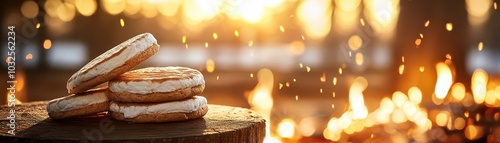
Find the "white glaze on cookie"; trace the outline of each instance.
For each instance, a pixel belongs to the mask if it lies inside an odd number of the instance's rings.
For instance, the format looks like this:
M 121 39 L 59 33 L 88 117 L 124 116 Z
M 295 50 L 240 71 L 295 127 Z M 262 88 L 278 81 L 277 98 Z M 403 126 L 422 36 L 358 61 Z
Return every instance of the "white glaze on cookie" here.
M 138 94 L 147 94 L 152 93 L 171 92 L 185 88 L 193 87 L 205 84 L 204 77 L 199 71 L 192 69 L 184 67 L 150 67 L 136 70 L 126 73 L 121 76 L 117 77 L 118 80 L 114 80 L 109 83 L 109 88 L 111 92 L 126 92 Z M 120 79 L 123 78 L 123 80 Z
M 89 105 L 107 102 L 109 102 L 108 97 L 107 99 L 106 91 L 99 91 L 101 92 L 96 92 L 86 95 L 75 95 L 73 94 L 68 96 L 55 99 L 51 100 L 47 105 L 47 112 L 49 113 L 66 111 L 76 109 L 82 108 Z

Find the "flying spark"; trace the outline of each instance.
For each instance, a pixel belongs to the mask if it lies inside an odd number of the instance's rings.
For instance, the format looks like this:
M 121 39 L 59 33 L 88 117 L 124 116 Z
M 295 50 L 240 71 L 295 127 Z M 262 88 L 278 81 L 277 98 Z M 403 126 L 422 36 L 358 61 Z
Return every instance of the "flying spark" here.
M 212 33 L 213 37 L 215 40 L 219 38 L 218 37 L 217 33 L 213 33 L 213 35 Z
M 45 39 L 43 45 L 44 49 L 46 49 L 47 50 L 51 48 L 52 44 L 51 40 L 50 39 L 46 39 L 46 41 Z
M 121 17 L 120 22 L 121 27 L 124 27 L 125 25 L 124 21 Z
M 418 37 L 415 41 L 415 45 L 418 47 L 421 43 L 423 41 L 419 38 Z
M 324 72 L 320 78 L 320 81 L 323 82 L 327 81 L 326 80 L 326 74 Z
M 309 72 L 311 71 L 311 68 L 308 66 L 306 66 L 306 71 Z
M 280 25 L 279 27 L 281 32 L 285 32 L 285 31 L 284 27 Z
M 205 48 L 208 48 L 208 42 L 205 43 Z
M 253 78 L 254 77 L 253 73 L 250 73 L 250 77 Z
M 365 22 L 364 19 L 361 18 L 360 21 L 361 25 L 364 26 L 365 26 Z
M 288 82 L 285 83 L 286 87 L 290 87 L 290 83 Z
M 426 27 L 428 27 L 430 23 L 430 20 L 427 20 L 424 25 Z
M 234 35 L 237 37 L 239 37 L 239 33 L 236 29 L 234 32 Z
M 34 57 L 33 56 L 30 52 L 30 54 L 26 55 L 25 59 L 26 57 L 26 60 L 30 60 Z
M 186 38 L 185 34 L 183 37 L 182 35 L 182 43 L 186 43 L 187 36 Z
M 303 64 L 301 63 L 299 63 L 299 67 L 302 68 L 303 68 Z
M 301 35 L 302 40 L 306 40 L 305 39 L 304 35 Z
M 252 47 L 253 45 L 253 41 L 249 41 L 248 44 L 249 47 Z
M 446 27 L 447 31 L 452 31 L 453 29 L 453 24 L 451 23 L 446 23 Z
M 294 78 L 293 81 L 294 82 L 298 81 Z
M 478 51 L 482 51 L 483 49 L 483 42 L 479 42 L 478 47 Z
M 298 95 L 296 95 L 295 98 L 296 101 L 298 101 Z
M 279 89 L 282 89 L 283 85 L 282 83 L 279 83 Z
M 216 80 L 219 80 L 219 76 L 218 77 L 217 75 Z
M 37 29 L 41 28 L 40 27 L 40 23 L 37 23 L 36 26 Z
M 342 74 L 342 68 L 339 68 L 338 70 L 339 74 Z
M 399 74 L 402 75 L 404 71 L 404 65 L 403 64 L 399 66 Z

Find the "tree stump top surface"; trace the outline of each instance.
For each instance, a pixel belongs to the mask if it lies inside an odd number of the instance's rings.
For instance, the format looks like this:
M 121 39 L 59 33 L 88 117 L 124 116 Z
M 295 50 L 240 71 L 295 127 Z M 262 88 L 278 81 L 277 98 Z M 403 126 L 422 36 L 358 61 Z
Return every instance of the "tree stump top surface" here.
M 227 106 L 215 105 L 209 105 L 209 111 L 203 118 L 179 122 L 165 123 L 143 124 L 132 123 L 114 120 L 107 115 L 103 114 L 65 120 L 56 121 L 49 118 L 45 109 L 47 102 L 32 102 L 18 105 L 13 108 L 6 106 L 0 106 L 0 114 L 1 120 L 0 131 L 0 141 L 15 142 L 19 141 L 26 142 L 130 142 L 229 142 L 263 142 L 265 134 L 265 120 L 255 112 L 248 109 Z M 8 118 L 10 109 L 15 109 L 16 120 L 15 135 L 8 134 L 10 128 L 8 125 L 11 119 Z

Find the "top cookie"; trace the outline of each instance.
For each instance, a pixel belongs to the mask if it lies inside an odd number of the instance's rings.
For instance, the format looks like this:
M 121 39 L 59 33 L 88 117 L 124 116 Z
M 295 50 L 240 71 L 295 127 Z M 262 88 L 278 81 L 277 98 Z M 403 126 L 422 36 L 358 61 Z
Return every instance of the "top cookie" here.
M 74 74 L 70 78 L 67 83 L 67 88 L 69 93 L 80 93 L 92 88 L 100 84 L 110 80 L 117 76 L 130 70 L 158 52 L 159 48 L 157 41 L 152 34 L 148 33 L 144 33 L 136 36 L 116 46 L 95 58 Z

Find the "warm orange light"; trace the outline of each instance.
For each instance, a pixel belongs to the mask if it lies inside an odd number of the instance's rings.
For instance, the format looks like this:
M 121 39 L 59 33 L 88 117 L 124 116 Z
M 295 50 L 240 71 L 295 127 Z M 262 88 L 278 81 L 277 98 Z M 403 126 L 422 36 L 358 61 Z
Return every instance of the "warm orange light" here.
M 454 124 L 453 125 L 455 129 L 460 130 L 464 129 L 465 125 L 465 119 L 461 117 L 458 117 L 454 120 Z
M 120 19 L 120 23 L 121 27 L 124 27 L 125 25 L 124 21 L 121 17 Z
M 57 15 L 61 21 L 68 22 L 72 20 L 75 16 L 75 9 L 74 5 L 73 5 L 69 3 L 65 2 L 61 4 L 60 4 L 57 9 Z
M 483 42 L 479 42 L 478 47 L 478 51 L 482 51 L 483 49 Z
M 364 7 L 364 13 L 366 20 L 374 30 L 374 32 L 379 33 L 379 37 L 383 40 L 390 40 L 394 32 L 393 32 L 397 24 L 398 19 L 400 11 L 400 0 L 365 0 L 363 1 Z
M 446 30 L 448 31 L 452 31 L 453 27 L 453 24 L 451 23 L 446 23 Z
M 90 16 L 94 14 L 97 8 L 97 2 L 94 0 L 75 0 L 75 6 L 77 11 L 84 16 Z
M 30 1 L 24 1 L 21 6 L 21 14 L 25 17 L 29 18 L 33 18 L 37 16 L 39 11 L 39 9 L 38 4 L 34 1 L 28 0 Z
M 212 35 L 214 40 L 218 39 L 218 34 L 217 33 L 213 33 Z
M 297 8 L 297 12 L 296 13 L 297 19 L 308 37 L 314 40 L 321 40 L 330 32 L 331 28 L 331 24 L 332 22 L 331 17 L 333 9 L 331 0 L 305 0 L 301 2 Z
M 298 129 L 300 133 L 304 136 L 309 137 L 307 136 L 312 136 L 316 130 L 315 124 L 315 119 L 312 117 L 306 117 L 301 120 L 298 126 Z
M 415 41 L 415 45 L 418 46 L 421 44 L 422 40 L 419 38 L 418 37 Z
M 441 62 L 436 65 L 437 77 L 437 79 L 434 92 L 435 92 L 436 98 L 440 99 L 444 99 L 447 95 L 450 88 L 453 82 L 451 69 L 445 64 L 445 63 Z
M 215 68 L 215 64 L 213 60 L 212 59 L 208 59 L 206 62 L 206 68 L 209 73 L 210 73 L 214 72 Z
M 272 71 L 268 69 L 264 68 L 265 69 L 260 69 L 257 74 L 258 83 L 255 87 L 250 93 L 248 99 L 249 104 L 250 102 L 251 108 L 251 109 L 255 111 L 261 115 L 266 121 L 266 136 L 265 140 L 274 140 L 271 136 L 270 128 L 271 122 L 270 118 L 271 112 L 273 106 L 272 89 L 273 91 L 274 77 Z
M 295 134 L 295 123 L 292 119 L 286 118 L 287 119 L 283 119 L 278 125 L 277 128 L 277 132 L 280 137 L 285 138 L 293 138 Z
M 474 99 L 475 102 L 479 104 L 483 103 L 485 99 L 487 89 L 488 75 L 485 71 L 481 69 L 476 69 L 478 70 L 475 70 L 472 76 L 471 83 L 471 87 Z
M 404 72 L 404 67 L 405 69 L 404 64 L 402 64 L 399 66 L 399 70 L 398 71 L 401 76 Z
M 120 13 L 125 10 L 126 5 L 126 1 L 122 0 L 102 0 L 101 3 L 102 8 L 107 12 L 112 15 L 116 15 Z
M 408 93 L 409 99 L 412 103 L 417 104 L 421 103 L 422 97 L 422 93 L 418 87 L 411 87 L 408 91 Z
M 451 93 L 455 101 L 462 101 L 464 99 L 465 95 L 465 88 L 464 84 L 463 84 L 459 82 L 457 83 L 456 83 L 452 86 L 451 91 L 452 89 Z
M 436 117 L 436 124 L 439 126 L 443 127 L 447 125 L 449 116 L 449 113 L 445 111 L 442 111 L 438 113 Z
M 392 96 L 392 100 L 395 105 L 400 108 L 402 108 L 403 104 L 408 101 L 408 100 L 407 96 L 403 93 L 399 91 L 395 91 L 397 92 L 394 92 Z
M 358 35 L 354 35 L 350 37 L 348 41 L 348 45 L 350 49 L 355 51 L 356 50 L 357 50 L 362 46 L 363 42 L 361 38 L 361 37 L 358 36 Z
M 236 29 L 234 32 L 234 35 L 237 37 L 239 37 L 239 33 Z
M 359 53 L 356 53 L 355 57 L 355 61 L 357 65 L 362 65 L 364 61 L 364 58 L 362 53 L 358 52 Z
M 493 2 L 493 0 L 466 0 L 466 9 L 469 15 L 477 17 L 481 17 L 488 14 L 489 9 L 490 9 Z
M 33 56 L 30 52 L 30 54 L 27 54 L 25 58 L 27 59 L 25 60 L 30 60 L 34 57 Z
M 294 55 L 301 55 L 303 54 L 305 50 L 305 46 L 303 41 L 296 40 L 294 41 L 290 44 L 290 53 L 292 53 Z
M 51 48 L 52 44 L 51 40 L 50 39 L 46 39 L 46 41 L 45 39 L 43 45 L 44 49 L 46 49 L 47 50 Z
M 254 0 L 250 1 L 241 1 L 241 3 L 239 6 L 240 14 L 243 19 L 248 22 L 252 23 L 256 23 L 261 20 L 265 13 L 265 8 L 264 1 L 260 0 Z
M 474 140 L 478 139 L 483 136 L 483 128 L 479 126 L 472 125 L 468 125 L 465 130 L 464 133 L 465 137 L 470 140 Z
M 351 106 L 353 113 L 353 119 L 363 119 L 367 117 L 368 111 L 364 103 L 363 91 L 365 90 L 368 85 L 368 84 L 367 80 L 363 77 L 358 77 L 356 78 L 355 78 L 353 83 L 352 84 L 349 91 L 349 103 Z
M 324 72 L 320 78 L 321 83 L 322 82 L 326 82 L 326 74 Z

